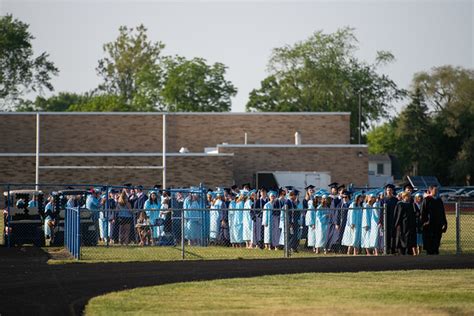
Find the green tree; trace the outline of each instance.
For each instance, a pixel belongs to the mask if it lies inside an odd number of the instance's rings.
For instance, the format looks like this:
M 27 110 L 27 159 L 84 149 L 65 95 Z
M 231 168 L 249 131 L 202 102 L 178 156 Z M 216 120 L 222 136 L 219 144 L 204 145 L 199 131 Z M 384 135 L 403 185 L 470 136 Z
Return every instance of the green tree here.
M 86 94 L 81 94 L 65 92 L 61 92 L 48 98 L 39 96 L 33 101 L 26 100 L 20 103 L 16 109 L 16 111 L 36 111 L 55 112 L 68 111 L 71 106 L 74 105 L 86 103 L 89 100 L 90 96 Z
M 425 174 L 430 171 L 430 153 L 432 149 L 431 141 L 427 138 L 432 124 L 431 119 L 428 114 L 428 108 L 421 93 L 420 89 L 416 89 L 412 97 L 412 102 L 406 106 L 400 114 L 397 121 L 397 126 L 395 132 L 395 138 L 397 142 L 396 152 L 397 156 L 401 162 L 401 168 L 405 175 L 416 175 Z
M 195 58 L 188 60 L 179 56 L 174 58 L 169 58 L 166 63 L 166 77 L 161 95 L 167 111 L 197 112 L 215 112 L 230 111 L 231 107 L 231 97 L 236 95 L 237 89 L 233 86 L 231 82 L 226 80 L 224 76 L 227 68 L 221 63 L 207 64 L 205 59 L 199 58 Z
M 107 43 L 102 47 L 107 56 L 100 60 L 97 68 L 97 72 L 104 80 L 98 89 L 109 95 L 115 95 L 120 97 L 123 103 L 134 108 L 138 111 L 146 111 L 160 109 L 161 106 L 159 92 L 161 90 L 163 74 L 161 67 L 161 52 L 165 46 L 160 42 L 152 42 L 148 40 L 147 34 L 147 30 L 142 24 L 136 28 L 128 28 L 122 25 L 119 29 L 119 35 L 115 41 Z
M 68 111 L 83 112 L 120 112 L 135 111 L 131 106 L 126 104 L 120 96 L 103 94 L 101 95 L 96 95 L 89 98 L 86 102 L 72 105 L 68 108 Z
M 306 40 L 293 45 L 274 49 L 268 67 L 270 75 L 261 82 L 261 88 L 252 90 L 246 107 L 248 111 L 346 111 L 351 112 L 351 133 L 353 141 L 357 139 L 358 129 L 358 116 L 359 94 L 361 98 L 362 110 L 361 122 L 363 131 L 372 123 L 388 115 L 387 109 L 392 101 L 402 98 L 404 94 L 388 76 L 378 74 L 378 67 L 394 60 L 392 53 L 382 51 L 378 52 L 375 62 L 371 64 L 359 60 L 355 55 L 357 48 L 357 40 L 354 34 L 354 29 L 345 27 L 332 34 L 325 34 L 321 31 L 316 32 Z
M 369 154 L 388 154 L 397 155 L 398 141 L 396 133 L 397 125 L 397 120 L 395 119 L 373 128 L 367 132 L 367 142 L 368 146 Z
M 50 81 L 52 76 L 57 75 L 58 70 L 51 61 L 48 60 L 49 56 L 45 51 L 35 58 L 31 42 L 34 38 L 28 30 L 29 25 L 13 18 L 11 15 L 0 16 L 0 109 L 9 110 L 13 109 L 25 94 L 32 92 L 41 92 L 45 89 L 52 91 L 53 87 Z
M 474 132 L 474 70 L 451 66 L 436 67 L 427 72 L 421 72 L 414 75 L 413 86 L 421 91 L 428 104 L 434 111 L 434 136 L 433 141 L 437 143 L 432 154 L 436 158 L 433 164 L 446 182 L 464 184 L 474 173 Z

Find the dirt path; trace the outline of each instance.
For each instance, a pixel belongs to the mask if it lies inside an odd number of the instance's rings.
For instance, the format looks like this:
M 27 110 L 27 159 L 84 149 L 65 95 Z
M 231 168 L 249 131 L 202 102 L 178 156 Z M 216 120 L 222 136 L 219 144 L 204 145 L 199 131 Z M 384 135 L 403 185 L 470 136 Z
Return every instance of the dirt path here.
M 109 292 L 139 287 L 186 281 L 258 276 L 262 275 L 313 272 L 347 272 L 422 269 L 448 269 L 474 268 L 474 255 L 458 256 L 428 256 L 412 257 L 408 256 L 386 257 L 325 257 L 304 259 L 244 260 L 191 261 L 179 262 L 148 262 L 48 265 L 48 255 L 39 249 L 30 247 L 9 249 L 0 247 L 0 315 L 79 315 L 90 298 Z

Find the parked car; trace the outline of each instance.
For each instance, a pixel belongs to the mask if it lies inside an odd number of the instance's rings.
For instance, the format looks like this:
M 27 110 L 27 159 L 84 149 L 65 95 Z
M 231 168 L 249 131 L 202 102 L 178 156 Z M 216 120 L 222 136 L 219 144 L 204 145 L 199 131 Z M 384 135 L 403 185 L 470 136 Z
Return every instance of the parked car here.
M 44 223 L 44 217 L 43 192 L 35 190 L 11 190 L 4 192 L 5 208 L 3 213 L 4 227 L 4 237 L 5 242 L 12 246 L 16 245 L 31 244 L 40 247 L 45 246 L 45 238 L 43 225 Z M 29 203 L 32 201 L 36 201 L 36 203 Z

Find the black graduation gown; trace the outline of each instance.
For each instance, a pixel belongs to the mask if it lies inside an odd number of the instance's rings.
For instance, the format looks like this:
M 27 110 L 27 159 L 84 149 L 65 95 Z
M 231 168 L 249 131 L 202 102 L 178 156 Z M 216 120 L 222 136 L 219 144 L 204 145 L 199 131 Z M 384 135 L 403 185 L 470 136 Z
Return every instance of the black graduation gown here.
M 326 249 L 331 249 L 338 244 L 337 243 L 337 242 L 339 238 L 339 232 L 340 231 L 336 230 L 336 225 L 340 225 L 337 222 L 338 213 L 341 210 L 337 210 L 342 202 L 342 200 L 338 197 L 337 197 L 331 201 L 328 223 L 327 238 Z
M 297 209 L 297 204 L 295 204 L 292 200 L 288 199 L 285 204 L 288 208 L 288 216 L 289 232 L 288 237 L 290 249 L 297 250 L 299 245 L 299 230 L 300 226 L 299 223 L 300 215 L 301 211 Z
M 268 197 L 264 198 L 266 199 L 260 198 L 255 201 L 255 205 L 250 214 L 253 222 L 253 234 L 254 246 L 258 246 L 263 247 L 263 239 L 262 218 L 263 212 L 262 210 L 265 204 L 269 201 Z
M 219 228 L 220 226 L 219 232 L 217 238 L 217 243 L 220 245 L 226 246 L 230 246 L 230 236 L 228 220 L 228 210 L 226 209 L 220 209 L 219 212 L 220 223 Z
M 427 196 L 423 201 L 421 207 L 421 218 L 423 226 L 423 246 L 426 250 L 428 254 L 439 254 L 439 249 L 442 233 L 447 230 L 447 221 L 444 206 L 444 204 L 440 198 L 435 198 L 431 196 Z
M 401 253 L 404 254 L 406 249 L 411 249 L 412 247 L 416 247 L 416 211 L 414 203 L 399 201 L 395 208 L 395 218 L 394 225 L 396 229 L 397 235 L 397 248 L 402 249 Z
M 271 242 L 273 247 L 280 247 L 279 242 L 281 231 L 280 226 L 279 228 L 280 222 L 280 213 L 285 204 L 285 200 L 276 199 L 272 207 L 276 210 L 272 211 L 271 234 Z
M 382 201 L 381 206 L 387 205 L 387 233 L 386 231 L 387 239 L 387 248 L 389 253 L 394 253 L 396 246 L 396 234 L 394 222 L 395 222 L 395 208 L 398 202 L 399 202 L 397 198 L 393 196 L 393 197 L 389 198 L 385 197 Z M 384 218 L 383 211 L 380 217 L 379 222 L 384 228 Z
M 350 202 L 345 203 L 341 202 L 339 205 L 339 209 L 337 210 L 336 219 L 336 225 L 338 225 L 340 230 L 336 230 L 335 242 L 335 246 L 339 247 L 341 244 L 345 229 L 347 220 L 348 209 L 350 206 Z

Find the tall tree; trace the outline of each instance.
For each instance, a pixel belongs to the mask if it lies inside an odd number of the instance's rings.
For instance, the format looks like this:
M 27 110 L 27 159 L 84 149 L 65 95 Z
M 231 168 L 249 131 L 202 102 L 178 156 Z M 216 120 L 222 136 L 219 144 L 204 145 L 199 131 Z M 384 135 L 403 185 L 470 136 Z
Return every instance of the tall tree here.
M 0 109 L 7 110 L 13 109 L 24 95 L 30 92 L 40 92 L 44 89 L 52 91 L 53 87 L 50 81 L 52 76 L 57 75 L 58 70 L 49 59 L 49 56 L 45 51 L 35 58 L 32 46 L 32 41 L 34 38 L 28 30 L 29 25 L 16 19 L 11 15 L 0 16 Z
M 98 89 L 103 91 L 107 94 L 119 96 L 126 105 L 131 106 L 141 111 L 160 109 L 160 101 L 159 92 L 162 84 L 161 53 L 165 46 L 160 42 L 153 42 L 148 40 L 147 30 L 142 24 L 136 28 L 129 28 L 123 25 L 119 29 L 119 35 L 115 41 L 107 43 L 102 47 L 107 56 L 100 60 L 97 69 L 98 74 L 103 78 L 103 82 Z
M 437 162 L 438 167 L 446 176 L 446 181 L 461 184 L 465 183 L 474 173 L 474 128 L 474 70 L 460 67 L 454 67 L 449 66 L 436 67 L 427 72 L 422 72 L 415 74 L 413 82 L 413 86 L 421 91 L 430 106 L 434 111 L 436 125 L 440 130 L 435 140 L 442 140 L 442 142 L 437 147 L 438 153 L 435 155 L 443 159 Z
M 268 66 L 269 76 L 263 80 L 259 89 L 254 89 L 250 94 L 249 101 L 246 107 L 248 111 L 351 111 L 351 133 L 353 141 L 357 140 L 358 128 L 358 121 L 359 95 L 362 109 L 361 122 L 363 130 L 375 121 L 388 115 L 387 109 L 392 101 L 402 98 L 404 94 L 388 76 L 378 74 L 378 67 L 394 60 L 394 56 L 388 52 L 383 51 L 377 52 L 376 61 L 372 64 L 359 60 L 355 55 L 357 47 L 357 40 L 354 34 L 354 29 L 345 27 L 332 34 L 326 34 L 321 31 L 316 32 L 306 40 L 292 45 L 274 49 Z
M 216 63 L 212 65 L 208 65 L 205 59 L 199 58 L 194 58 L 190 60 L 178 56 L 174 58 L 167 58 L 166 77 L 161 95 L 168 111 L 199 112 L 215 112 L 230 111 L 231 107 L 231 97 L 236 95 L 237 90 L 230 81 L 226 80 L 224 76 L 227 68 L 221 63 Z

